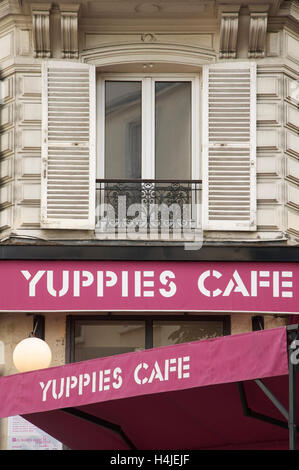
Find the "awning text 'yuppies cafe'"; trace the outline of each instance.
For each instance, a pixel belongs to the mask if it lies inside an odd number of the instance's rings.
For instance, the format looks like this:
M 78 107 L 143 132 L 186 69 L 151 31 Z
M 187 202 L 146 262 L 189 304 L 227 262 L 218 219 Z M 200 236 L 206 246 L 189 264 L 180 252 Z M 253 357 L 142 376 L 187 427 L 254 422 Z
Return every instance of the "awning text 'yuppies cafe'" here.
M 147 261 L 143 262 L 99 261 L 11 261 L 5 260 L 0 262 L 0 311 L 163 311 L 188 311 L 201 312 L 205 311 L 224 312 L 262 312 L 299 313 L 299 267 L 298 263 L 218 262 L 169 262 Z
M 295 368 L 289 360 L 287 345 L 298 332 L 298 326 L 291 329 L 284 327 L 220 337 L 100 358 L 0 378 L 0 417 L 19 415 L 74 450 L 231 449 L 279 449 L 296 448 L 296 379 Z

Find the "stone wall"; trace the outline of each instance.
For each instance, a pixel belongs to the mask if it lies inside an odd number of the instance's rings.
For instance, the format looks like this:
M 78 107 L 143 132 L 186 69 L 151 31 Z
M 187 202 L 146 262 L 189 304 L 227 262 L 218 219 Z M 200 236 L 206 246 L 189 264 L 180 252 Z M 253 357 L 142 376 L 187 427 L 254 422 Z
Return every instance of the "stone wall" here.
M 265 30 L 264 51 L 260 53 L 250 40 L 249 28 L 253 28 L 250 9 L 237 9 L 229 15 L 239 15 L 238 41 L 234 42 L 236 16 L 229 17 L 230 22 L 223 21 L 223 15 L 227 15 L 227 11 L 206 9 L 206 18 L 196 21 L 191 19 L 153 20 L 143 18 L 139 21 L 110 19 L 98 21 L 94 18 L 80 15 L 78 22 L 78 12 L 71 8 L 66 12 L 44 4 L 44 9 L 28 10 L 29 2 L 25 2 L 24 15 L 5 15 L 0 21 L 0 72 L 2 92 L 1 102 L 0 187 L 0 220 L 1 238 L 5 239 L 13 234 L 19 237 L 29 236 L 44 239 L 92 238 L 92 234 L 73 231 L 40 230 L 41 121 L 41 60 L 49 57 L 77 60 L 96 64 L 99 70 L 105 70 L 109 67 L 115 70 L 134 70 L 133 63 L 140 68 L 143 62 L 156 58 L 163 70 L 163 60 L 173 61 L 172 69 L 200 71 L 203 64 L 220 60 L 257 60 L 257 232 L 211 232 L 204 234 L 208 240 L 285 240 L 289 238 L 290 243 L 296 243 L 299 235 L 299 162 L 298 111 L 299 93 L 294 88 L 299 77 L 299 35 L 298 24 L 282 24 L 269 17 L 267 36 Z M 235 50 L 234 57 L 226 53 L 222 37 L 225 32 L 232 38 L 229 47 Z M 42 39 L 37 40 L 38 34 L 34 26 L 34 18 L 38 15 L 43 19 Z M 68 47 L 75 51 L 67 53 L 67 47 L 63 39 L 67 34 L 78 39 L 76 52 L 76 42 Z M 62 15 L 73 15 L 73 23 L 61 22 Z M 250 59 L 247 54 L 250 46 Z

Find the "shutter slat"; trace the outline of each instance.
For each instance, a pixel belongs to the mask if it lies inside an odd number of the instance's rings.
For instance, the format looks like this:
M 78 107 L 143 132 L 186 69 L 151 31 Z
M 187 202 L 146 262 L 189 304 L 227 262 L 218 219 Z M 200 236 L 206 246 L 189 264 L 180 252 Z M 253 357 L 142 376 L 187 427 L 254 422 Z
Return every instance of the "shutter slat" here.
M 89 230 L 94 229 L 95 223 L 95 68 L 86 64 L 51 61 L 43 63 L 43 159 L 44 165 L 42 175 L 42 227 L 56 229 L 82 229 Z
M 255 189 L 255 147 L 256 139 L 255 132 L 256 118 L 255 114 L 256 86 L 256 67 L 254 63 L 222 63 L 204 67 L 204 89 L 203 94 L 205 123 L 203 138 L 203 210 L 204 214 L 203 229 L 208 230 L 255 230 L 255 214 L 256 210 Z

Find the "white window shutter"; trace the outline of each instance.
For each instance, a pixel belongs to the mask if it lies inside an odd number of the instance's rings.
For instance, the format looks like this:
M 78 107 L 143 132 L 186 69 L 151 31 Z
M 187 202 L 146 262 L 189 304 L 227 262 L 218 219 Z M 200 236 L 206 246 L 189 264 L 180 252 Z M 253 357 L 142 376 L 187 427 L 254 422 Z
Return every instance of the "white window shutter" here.
M 42 184 L 41 199 L 41 228 L 58 229 L 70 229 L 91 230 L 95 228 L 95 102 L 95 67 L 87 64 L 53 60 L 55 61 L 44 61 L 42 67 L 42 104 L 43 108 L 42 129 L 42 165 L 41 180 Z
M 203 184 L 203 230 L 240 231 L 249 231 L 256 230 L 256 64 L 247 62 L 241 63 L 230 62 L 205 66 L 203 73 L 203 169 L 202 174 Z

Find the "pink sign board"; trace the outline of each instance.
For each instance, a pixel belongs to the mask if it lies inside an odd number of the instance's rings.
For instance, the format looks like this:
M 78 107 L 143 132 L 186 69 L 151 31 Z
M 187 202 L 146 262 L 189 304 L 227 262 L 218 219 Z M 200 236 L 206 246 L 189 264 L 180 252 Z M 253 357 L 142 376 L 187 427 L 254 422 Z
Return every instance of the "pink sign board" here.
M 260 312 L 299 313 L 299 263 L 203 262 L 167 262 L 73 261 L 4 261 L 0 262 L 0 292 L 1 298 L 0 311 L 24 311 L 28 312 L 57 311 L 152 311 L 172 312 L 177 311 L 212 312 Z

